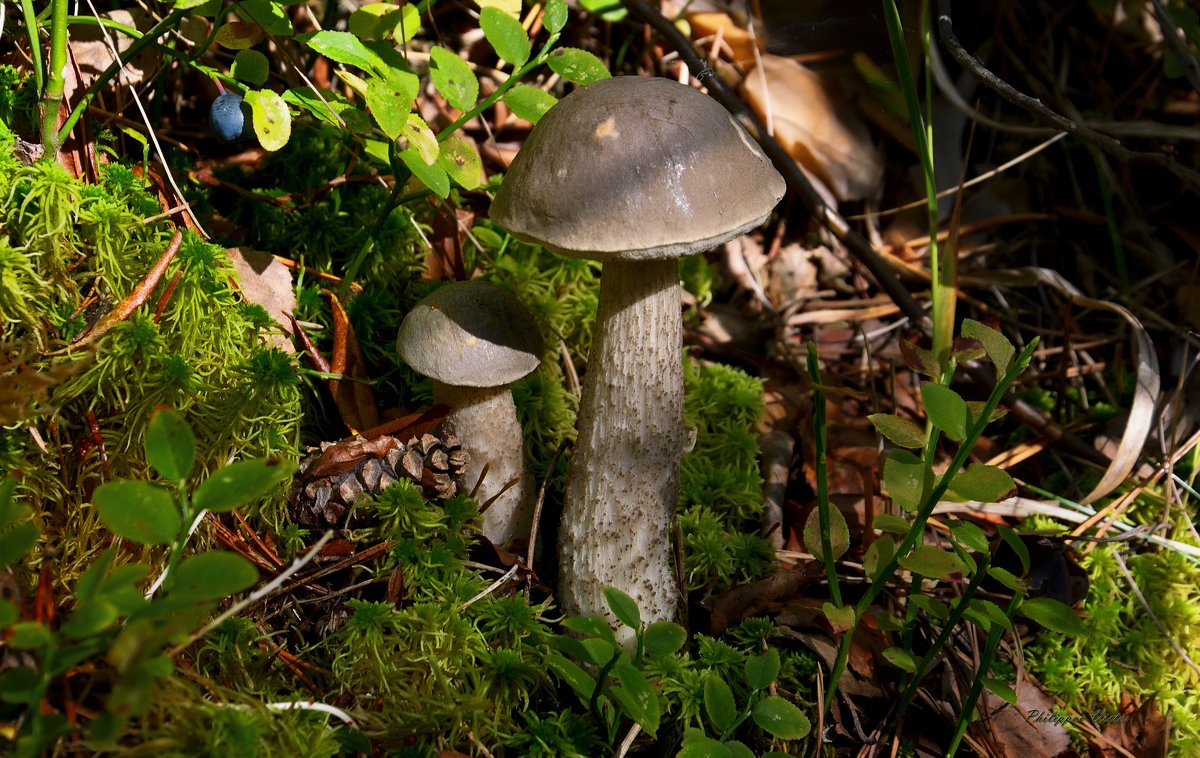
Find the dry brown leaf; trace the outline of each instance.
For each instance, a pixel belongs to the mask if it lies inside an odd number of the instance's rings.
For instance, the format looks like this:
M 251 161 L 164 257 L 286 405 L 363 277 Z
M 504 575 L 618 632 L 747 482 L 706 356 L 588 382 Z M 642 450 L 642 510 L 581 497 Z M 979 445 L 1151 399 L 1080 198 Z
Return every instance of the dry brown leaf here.
M 985 717 L 971 726 L 972 732 L 991 731 L 987 743 L 997 758 L 1054 758 L 1059 755 L 1075 755 L 1068 731 L 1059 721 L 1054 720 L 1054 705 L 1036 685 L 1026 679 L 1021 679 L 1015 687 L 1018 705 L 1016 709 L 985 689 L 978 708 Z
M 759 66 L 749 73 L 742 87 L 746 100 L 774 137 L 801 166 L 814 175 L 841 201 L 856 200 L 877 196 L 880 188 L 883 167 L 881 157 L 864 122 L 840 100 L 833 82 L 790 58 L 763 55 Z
M 257 304 L 264 308 L 284 333 L 268 335 L 269 344 L 288 353 L 295 353 L 290 337 L 289 317 L 297 307 L 291 271 L 270 253 L 240 248 L 229 248 L 226 252 L 238 275 L 240 289 L 244 299 L 248 302 Z
M 1159 711 L 1155 700 L 1151 698 L 1135 709 L 1131 705 L 1122 707 L 1120 714 L 1098 713 L 1103 720 L 1107 720 L 1101 736 L 1093 740 L 1089 746 L 1089 754 L 1095 758 L 1119 758 L 1131 754 L 1147 758 L 1160 758 L 1168 755 L 1170 727 L 1171 720 Z
M 700 40 L 709 37 L 717 38 L 718 33 L 723 43 L 727 46 L 733 60 L 744 65 L 753 65 L 755 58 L 755 44 L 748 31 L 738 26 L 728 14 L 721 12 L 692 12 L 687 15 L 687 20 L 691 27 L 693 39 Z

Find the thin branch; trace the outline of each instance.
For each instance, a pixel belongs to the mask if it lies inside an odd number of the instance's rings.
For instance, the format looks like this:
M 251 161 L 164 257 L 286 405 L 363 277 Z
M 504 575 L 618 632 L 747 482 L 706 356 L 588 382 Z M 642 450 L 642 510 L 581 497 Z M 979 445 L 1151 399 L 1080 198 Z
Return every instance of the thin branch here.
M 1200 173 L 1184 166 L 1165 154 L 1130 150 L 1113 137 L 1101 133 L 1052 110 L 1038 99 L 1022 93 L 986 68 L 982 62 L 967 51 L 955 35 L 950 9 L 950 0 L 938 0 L 938 25 L 943 45 L 955 60 L 974 78 L 1010 102 L 1030 112 L 1046 123 L 1083 141 L 1125 162 L 1148 164 L 1163 168 L 1195 188 L 1200 188 Z
M 1195 90 L 1200 94 L 1200 63 L 1188 48 L 1186 38 L 1182 30 L 1177 25 L 1163 0 L 1152 0 L 1155 18 L 1161 27 L 1164 38 L 1168 46 L 1178 61 L 1188 81 Z

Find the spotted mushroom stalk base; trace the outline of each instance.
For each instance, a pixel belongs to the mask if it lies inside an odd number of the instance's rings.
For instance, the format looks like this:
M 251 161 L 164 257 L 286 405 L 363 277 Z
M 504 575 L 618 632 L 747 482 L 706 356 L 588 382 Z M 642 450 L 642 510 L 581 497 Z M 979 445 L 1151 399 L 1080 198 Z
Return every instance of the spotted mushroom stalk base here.
M 637 601 L 644 622 L 678 619 L 682 600 L 674 565 L 671 535 L 679 488 L 680 463 L 684 442 L 680 296 L 677 258 L 663 260 L 609 261 L 604 264 L 595 337 L 582 390 L 578 440 L 570 466 L 559 538 L 560 598 L 565 613 L 576 615 L 604 615 L 614 627 L 618 626 L 603 595 L 604 586 L 616 586 Z M 621 626 L 617 636 L 628 648 L 634 642 L 633 631 Z

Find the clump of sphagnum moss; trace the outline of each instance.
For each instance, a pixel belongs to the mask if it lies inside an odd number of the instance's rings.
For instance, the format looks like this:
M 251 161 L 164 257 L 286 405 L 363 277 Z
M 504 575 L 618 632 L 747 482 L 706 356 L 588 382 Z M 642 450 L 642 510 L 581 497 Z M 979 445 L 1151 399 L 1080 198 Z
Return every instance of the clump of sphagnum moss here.
M 36 371 L 69 365 L 71 376 L 55 388 L 35 423 L 47 436 L 50 421 L 68 453 L 43 453 L 36 445 L 22 445 L 22 487 L 42 497 L 33 499 L 60 505 L 62 518 L 76 511 L 94 484 L 111 477 L 144 477 L 148 469 L 142 455 L 142 435 L 152 408 L 162 403 L 174 405 L 198 433 L 201 473 L 236 458 L 295 452 L 296 419 L 300 416 L 297 366 L 293 359 L 263 345 L 264 325 L 235 291 L 236 275 L 223 250 L 186 231 L 178 253 L 146 302 L 87 349 L 65 350 L 32 362 Z M 166 248 L 174 230 L 167 222 L 144 223 L 160 210 L 147 182 L 124 165 L 102 164 L 95 185 L 75 179 L 53 160 L 26 165 L 11 158 L 12 133 L 0 125 L 0 224 L 7 238 L 0 246 L 0 315 L 10 351 L 31 345 L 43 353 L 62 348 L 91 328 L 134 289 Z
M 1091 581 L 1082 609 L 1088 634 L 1068 637 L 1045 630 L 1024 650 L 1028 666 L 1038 679 L 1069 706 L 1088 714 L 1098 709 L 1117 716 L 1125 695 L 1147 699 L 1154 697 L 1158 710 L 1171 719 L 1171 755 L 1195 755 L 1200 748 L 1200 698 L 1196 674 L 1164 637 L 1163 628 L 1194 662 L 1200 658 L 1200 567 L 1194 559 L 1170 548 L 1149 546 L 1143 552 L 1123 554 L 1126 565 L 1163 629 L 1147 613 L 1117 563 L 1116 550 L 1128 550 L 1128 543 L 1098 545 L 1080 560 Z M 1034 517 L 1025 526 L 1037 530 L 1058 530 L 1062 526 L 1049 519 Z M 1190 545 L 1197 544 L 1189 529 L 1177 527 L 1171 537 Z

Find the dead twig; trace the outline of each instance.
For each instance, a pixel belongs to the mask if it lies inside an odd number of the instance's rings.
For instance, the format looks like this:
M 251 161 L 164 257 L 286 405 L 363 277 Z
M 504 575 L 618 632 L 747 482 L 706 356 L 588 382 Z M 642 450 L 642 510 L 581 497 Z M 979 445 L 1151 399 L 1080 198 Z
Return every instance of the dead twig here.
M 1010 102 L 1028 111 L 1046 123 L 1083 141 L 1125 162 L 1154 165 L 1165 169 L 1196 189 L 1200 189 L 1200 173 L 1186 167 L 1165 154 L 1131 150 L 1123 146 L 1117 139 L 1099 132 L 1052 110 L 1038 99 L 1022 93 L 990 71 L 980 60 L 969 53 L 957 38 L 954 31 L 949 0 L 938 0 L 938 27 L 943 45 L 955 60 L 974 78 Z

